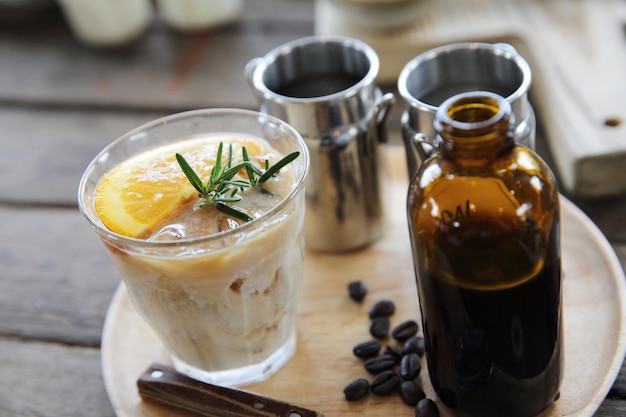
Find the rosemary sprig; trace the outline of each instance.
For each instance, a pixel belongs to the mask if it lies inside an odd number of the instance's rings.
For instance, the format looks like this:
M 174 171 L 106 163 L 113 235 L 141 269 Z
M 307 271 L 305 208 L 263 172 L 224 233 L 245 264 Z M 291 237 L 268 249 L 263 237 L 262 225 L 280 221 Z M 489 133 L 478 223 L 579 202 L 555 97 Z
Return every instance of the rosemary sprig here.
M 221 162 L 223 150 L 223 143 L 220 142 L 216 157 L 216 162 L 211 171 L 209 178 L 205 184 L 181 154 L 176 153 L 176 159 L 186 177 L 199 194 L 204 201 L 201 205 L 208 204 L 227 214 L 246 222 L 253 219 L 246 213 L 234 208 L 228 206 L 224 203 L 238 202 L 242 198 L 236 194 L 238 190 L 249 187 L 249 182 L 244 180 L 233 180 L 233 177 L 242 169 L 249 165 L 249 162 L 242 162 L 232 167 L 232 145 L 229 149 L 229 155 L 225 167 Z
M 242 146 L 242 155 L 243 161 L 233 166 L 232 161 L 232 144 L 230 144 L 226 166 L 221 163 L 224 143 L 220 142 L 216 157 L 216 162 L 210 173 L 209 178 L 205 184 L 181 154 L 176 153 L 176 159 L 186 177 L 199 194 L 203 201 L 200 206 L 207 204 L 212 206 L 223 213 L 229 215 L 245 222 L 253 220 L 251 216 L 244 212 L 227 204 L 242 200 L 237 193 L 245 189 L 254 187 L 277 175 L 280 170 L 299 156 L 299 152 L 292 152 L 271 166 L 266 158 L 263 171 L 251 162 L 246 148 Z M 248 179 L 232 179 L 241 169 L 245 169 Z M 260 187 L 261 192 L 268 193 L 270 192 Z
M 294 160 L 299 156 L 299 152 L 296 151 L 289 154 L 284 157 L 275 164 L 269 167 L 269 161 L 266 159 L 264 163 L 265 171 L 262 170 L 250 163 L 246 169 L 250 181 L 253 187 L 259 183 L 262 183 L 277 175 L 280 170 Z M 246 148 L 243 146 L 242 151 L 243 158 L 245 162 L 250 162 Z

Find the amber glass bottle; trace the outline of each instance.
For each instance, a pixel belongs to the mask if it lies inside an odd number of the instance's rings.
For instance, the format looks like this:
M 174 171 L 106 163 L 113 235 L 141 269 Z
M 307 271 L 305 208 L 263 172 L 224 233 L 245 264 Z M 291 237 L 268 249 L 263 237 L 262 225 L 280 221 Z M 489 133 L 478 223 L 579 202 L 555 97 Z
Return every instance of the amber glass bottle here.
M 511 107 L 501 96 L 485 92 L 471 92 L 452 97 L 440 106 L 435 122 L 438 152 L 423 164 L 410 184 L 408 198 L 408 218 L 431 382 L 439 396 L 459 417 L 531 417 L 549 406 L 558 396 L 563 369 L 562 299 L 558 192 L 550 169 L 534 152 L 515 143 L 510 127 Z

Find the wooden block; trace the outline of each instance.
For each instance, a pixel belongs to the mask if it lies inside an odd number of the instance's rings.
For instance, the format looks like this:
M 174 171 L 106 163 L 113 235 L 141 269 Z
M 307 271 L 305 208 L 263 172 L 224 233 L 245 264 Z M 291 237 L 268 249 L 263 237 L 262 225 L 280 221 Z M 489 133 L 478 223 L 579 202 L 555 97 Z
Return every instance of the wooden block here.
M 318 2 L 315 33 L 354 36 L 370 44 L 378 53 L 381 59 L 380 79 L 395 80 L 406 63 L 418 54 L 434 47 L 450 43 L 475 41 L 511 43 L 528 60 L 533 72 L 534 80 L 530 96 L 534 107 L 546 130 L 548 142 L 565 190 L 580 197 L 595 197 L 626 193 L 626 176 L 622 175 L 626 158 L 626 45 L 623 26 L 626 19 L 626 3 L 620 0 L 583 0 L 575 2 L 566 0 L 528 1 L 506 0 L 499 1 L 473 0 L 460 4 L 453 0 L 415 1 L 416 15 L 414 22 L 393 29 L 377 30 L 365 22 L 367 6 L 359 5 L 363 15 L 360 20 L 351 15 L 339 13 L 327 0 Z

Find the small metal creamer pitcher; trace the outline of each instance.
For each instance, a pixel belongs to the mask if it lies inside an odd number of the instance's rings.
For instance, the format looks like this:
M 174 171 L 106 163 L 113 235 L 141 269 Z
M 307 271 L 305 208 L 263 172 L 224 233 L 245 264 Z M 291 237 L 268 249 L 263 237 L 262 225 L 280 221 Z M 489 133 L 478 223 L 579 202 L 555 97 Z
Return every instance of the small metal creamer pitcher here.
M 292 41 L 279 46 L 262 57 L 253 59 L 246 65 L 245 74 L 253 90 L 261 102 L 260 111 L 277 117 L 287 122 L 301 134 L 310 152 L 310 169 L 306 187 L 305 239 L 307 248 L 317 251 L 338 252 L 358 249 L 375 241 L 382 232 L 383 211 L 379 186 L 379 166 L 378 143 L 386 141 L 386 119 L 395 99 L 392 93 L 383 94 L 375 83 L 379 68 L 379 59 L 374 50 L 363 42 L 351 38 L 336 36 L 313 36 Z
M 506 98 L 512 108 L 514 136 L 518 143 L 532 149 L 535 147 L 536 121 L 534 111 L 528 99 L 532 76 L 530 67 L 521 55 L 509 44 L 469 43 L 457 43 L 434 48 L 419 55 L 407 63 L 399 75 L 397 87 L 406 104 L 402 117 L 402 136 L 405 147 L 409 177 L 413 176 L 426 158 L 431 154 L 436 143 L 434 124 L 435 117 L 438 107 L 448 98 L 461 93 L 473 91 L 488 91 Z

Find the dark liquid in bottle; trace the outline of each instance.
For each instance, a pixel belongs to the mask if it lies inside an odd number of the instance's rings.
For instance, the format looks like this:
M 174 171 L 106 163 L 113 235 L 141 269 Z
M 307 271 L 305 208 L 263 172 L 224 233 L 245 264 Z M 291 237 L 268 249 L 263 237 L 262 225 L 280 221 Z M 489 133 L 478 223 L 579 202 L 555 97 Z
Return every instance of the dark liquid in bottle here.
M 539 242 L 534 224 L 502 221 L 495 224 L 487 219 L 476 218 L 470 225 L 462 225 L 437 234 L 434 241 L 417 243 L 430 247 L 425 259 L 420 260 L 418 270 L 421 304 L 427 348 L 430 378 L 440 398 L 460 416 L 485 417 L 526 417 L 535 415 L 552 403 L 558 393 L 562 372 L 561 329 L 561 286 L 557 231 L 552 229 L 550 242 Z
M 273 89 L 276 93 L 285 96 L 297 98 L 311 98 L 324 96 L 340 92 L 351 87 L 360 81 L 362 77 L 341 73 L 320 73 L 300 77 L 290 82 L 282 84 L 277 88 Z

